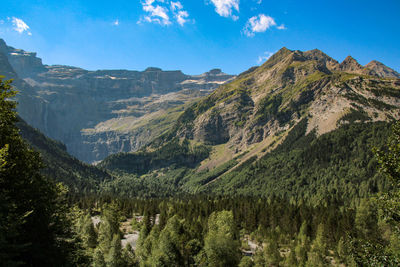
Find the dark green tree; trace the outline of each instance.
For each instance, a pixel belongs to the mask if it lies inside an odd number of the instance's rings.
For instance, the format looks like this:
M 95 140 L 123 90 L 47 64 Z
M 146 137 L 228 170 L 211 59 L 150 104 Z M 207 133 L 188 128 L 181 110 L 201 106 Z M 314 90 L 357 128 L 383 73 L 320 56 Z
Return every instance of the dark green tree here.
M 33 266 L 52 266 L 74 264 L 74 259 L 70 257 L 75 249 L 74 243 L 70 241 L 71 234 L 71 222 L 67 219 L 68 209 L 65 205 L 63 195 L 65 191 L 63 187 L 57 186 L 42 175 L 40 171 L 43 166 L 39 154 L 31 149 L 22 139 L 16 126 L 17 118 L 15 110 L 16 104 L 12 99 L 16 94 L 11 85 L 11 81 L 3 81 L 0 77 L 0 262 L 6 266 L 13 266 L 21 264 Z

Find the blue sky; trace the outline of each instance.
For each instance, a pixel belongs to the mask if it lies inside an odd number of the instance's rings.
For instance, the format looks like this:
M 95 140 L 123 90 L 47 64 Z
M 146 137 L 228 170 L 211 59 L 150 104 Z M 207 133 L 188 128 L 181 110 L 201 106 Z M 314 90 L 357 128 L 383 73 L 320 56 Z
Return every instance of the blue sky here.
M 228 73 L 237 74 L 263 61 L 272 53 L 284 46 L 290 49 L 307 50 L 318 48 L 339 61 L 343 60 L 347 55 L 351 55 L 363 65 L 374 59 L 378 60 L 400 72 L 400 0 L 365 1 L 345 1 L 337 0 L 302 1 L 286 0 L 275 1 L 259 0 L 132 0 L 128 1 L 116 0 L 111 1 L 69 0 L 48 1 L 44 0 L 2 0 L 0 12 L 0 35 L 9 45 L 29 51 L 37 52 L 45 64 L 60 64 L 76 66 L 92 70 L 99 69 L 120 69 L 143 70 L 150 66 L 159 67 L 166 70 L 179 69 L 188 74 L 199 74 L 214 68 L 219 68 Z

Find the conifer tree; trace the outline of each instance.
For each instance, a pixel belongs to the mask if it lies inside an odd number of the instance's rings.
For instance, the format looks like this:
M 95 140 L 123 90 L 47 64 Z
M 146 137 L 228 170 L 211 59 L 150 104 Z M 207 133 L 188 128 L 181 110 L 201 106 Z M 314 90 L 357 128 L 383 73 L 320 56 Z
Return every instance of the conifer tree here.
M 205 238 L 204 243 L 204 250 L 207 257 L 207 261 L 209 266 L 213 266 L 217 267 L 221 266 L 234 266 L 238 264 L 240 260 L 240 243 L 237 238 L 238 234 L 235 225 L 234 226 L 233 213 L 230 211 L 223 211 L 219 212 L 215 212 L 210 215 L 208 222 L 208 232 Z
M 111 242 L 109 251 L 105 260 L 107 267 L 116 267 L 121 266 L 123 265 L 122 256 L 122 251 L 121 242 L 120 238 L 118 234 L 114 234 Z
M 38 153 L 34 151 L 23 141 L 15 124 L 18 120 L 15 112 L 16 104 L 12 99 L 16 94 L 11 85 L 11 81 L 3 81 L 0 76 L 0 262 L 6 266 L 24 265 L 35 266 L 53 266 L 62 265 L 69 261 L 73 264 L 74 260 L 71 256 L 77 248 L 70 237 L 72 236 L 72 223 L 67 217 L 69 210 L 64 201 L 66 190 L 63 186 L 57 186 L 41 174 L 42 162 Z
M 97 245 L 97 234 L 94 228 L 93 222 L 89 213 L 84 218 L 81 233 L 82 237 L 84 246 L 90 249 L 94 249 Z
M 103 251 L 99 248 L 96 248 L 94 252 L 93 261 L 92 266 L 95 267 L 106 267 L 106 265 L 103 254 L 104 255 Z
M 327 264 L 326 257 L 327 250 L 326 245 L 326 240 L 324 232 L 324 226 L 325 225 L 321 224 L 318 227 L 316 237 L 312 243 L 310 252 L 308 254 L 308 259 L 306 265 L 307 266 L 311 267 L 324 266 Z

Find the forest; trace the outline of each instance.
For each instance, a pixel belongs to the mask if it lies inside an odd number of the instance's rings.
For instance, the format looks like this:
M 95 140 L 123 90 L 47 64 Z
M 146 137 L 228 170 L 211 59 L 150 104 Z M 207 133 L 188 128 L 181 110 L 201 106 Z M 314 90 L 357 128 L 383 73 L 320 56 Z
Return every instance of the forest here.
M 17 126 L 16 102 L 10 100 L 16 93 L 9 81 L 0 80 L 0 266 L 250 266 L 399 266 L 400 259 L 400 123 L 362 124 L 349 124 L 332 133 L 317 139 L 313 134 L 304 135 L 304 124 L 300 124 L 276 150 L 255 163 L 251 161 L 231 174 L 231 184 L 242 183 L 252 177 L 257 183 L 263 177 L 280 175 L 291 187 L 254 184 L 244 192 L 233 191 L 230 184 L 215 184 L 215 191 L 195 191 L 196 182 L 205 184 L 222 170 L 214 170 L 214 173 L 197 174 L 197 180 L 184 191 L 175 191 L 189 167 L 209 154 L 207 147 L 190 147 L 188 143 L 171 143 L 170 149 L 183 161 L 169 162 L 169 151 L 142 152 L 140 164 L 128 167 L 139 174 L 143 174 L 143 166 L 151 170 L 155 166 L 175 165 L 168 170 L 171 174 L 164 185 L 152 187 L 144 182 L 137 182 L 140 177 L 119 170 L 119 175 L 92 168 L 87 173 L 91 178 L 88 183 L 82 180 L 85 168 L 75 162 L 70 178 L 63 183 L 57 182 L 63 174 L 50 172 L 50 166 L 43 164 L 62 154 L 62 144 L 52 143 L 60 154 L 43 153 L 44 147 L 37 152 L 23 139 Z M 135 246 L 120 242 L 126 234 L 138 234 Z M 120 192 L 131 192 L 140 189 L 145 193 L 134 196 Z M 361 151 L 361 144 L 369 143 L 370 151 Z M 364 175 L 370 177 L 363 184 L 358 179 Z M 348 150 L 334 144 L 350 145 L 352 149 Z M 302 173 L 290 166 L 303 166 Z M 125 177 L 130 176 L 135 188 L 129 188 L 131 183 Z M 334 172 L 334 168 L 340 168 L 343 172 Z M 343 177 L 333 177 L 338 173 L 343 173 Z M 78 182 L 83 186 L 70 187 Z M 321 169 L 326 169 L 326 173 L 317 173 Z M 120 184 L 128 186 L 126 191 Z M 281 164 L 288 166 L 284 171 Z M 254 195 L 249 193 L 256 188 Z M 234 160 L 226 164 L 235 164 Z

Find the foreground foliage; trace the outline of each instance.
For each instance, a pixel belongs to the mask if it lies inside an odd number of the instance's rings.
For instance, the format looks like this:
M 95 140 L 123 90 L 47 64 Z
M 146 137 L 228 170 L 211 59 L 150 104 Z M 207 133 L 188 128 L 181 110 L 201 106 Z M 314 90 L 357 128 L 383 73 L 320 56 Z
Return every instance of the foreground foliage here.
M 43 166 L 39 154 L 28 147 L 19 134 L 19 129 L 14 125 L 17 121 L 15 109 L 16 103 L 10 100 L 17 93 L 11 89 L 10 81 L 3 82 L 0 78 L 0 262 L 2 266 L 30 265 L 35 266 L 64 264 L 69 262 L 72 266 L 76 259 L 72 257 L 75 245 L 72 239 L 71 225 L 68 217 L 68 210 L 65 204 L 65 191 L 63 186 L 57 185 L 43 176 L 40 171 Z

